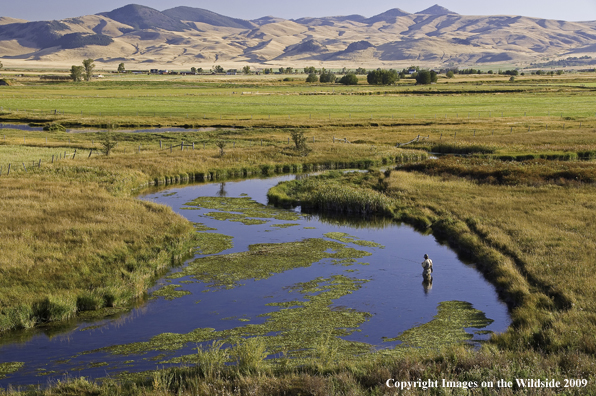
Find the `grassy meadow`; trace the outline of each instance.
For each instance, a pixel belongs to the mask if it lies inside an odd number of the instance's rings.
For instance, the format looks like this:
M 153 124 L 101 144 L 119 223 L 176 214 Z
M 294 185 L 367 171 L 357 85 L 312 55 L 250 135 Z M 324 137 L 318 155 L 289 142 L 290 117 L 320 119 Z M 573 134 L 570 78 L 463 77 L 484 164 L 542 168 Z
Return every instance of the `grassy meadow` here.
M 255 339 L 226 352 L 216 345 L 197 352 L 197 365 L 156 371 L 124 382 L 75 379 L 22 393 L 45 395 L 88 394 L 158 395 L 175 394 L 318 394 L 323 395 L 450 394 L 588 394 L 596 391 L 596 331 L 594 271 L 596 150 L 596 115 L 592 99 L 595 73 L 550 77 L 524 76 L 509 84 L 504 76 L 460 76 L 423 88 L 404 80 L 391 87 L 304 84 L 302 75 L 284 83 L 279 76 L 195 76 L 189 77 L 115 76 L 89 83 L 41 83 L 34 77 L 24 77 L 9 87 L 0 87 L 0 122 L 55 123 L 88 128 L 85 133 L 0 129 L 0 250 L 0 334 L 69 319 L 82 312 L 127 309 L 165 269 L 180 262 L 193 248 L 195 228 L 168 208 L 134 199 L 136 192 L 146 185 L 341 168 L 384 168 L 380 171 L 348 175 L 338 173 L 281 184 L 270 191 L 270 200 L 279 204 L 298 204 L 318 210 L 359 214 L 380 214 L 434 234 L 478 267 L 509 307 L 512 324 L 506 333 L 494 336 L 477 351 L 461 345 L 437 348 L 414 348 L 400 356 L 380 352 L 339 359 L 324 342 L 311 361 L 297 368 L 282 359 L 264 360 L 263 346 Z M 522 378 L 586 379 L 587 387 L 560 389 L 417 389 L 402 393 L 384 385 L 387 379 L 409 380 L 446 378 L 470 382 Z M 142 133 L 126 131 L 145 126 L 206 128 L 198 131 Z M 296 151 L 289 132 L 303 131 L 310 153 Z M 100 153 L 107 129 L 117 144 L 109 157 Z M 0 375 L 20 367 L 0 364 Z M 215 144 L 225 142 L 224 155 Z M 12 390 L 0 390 L 0 394 L 20 394 Z M 448 154 L 431 160 L 432 153 Z

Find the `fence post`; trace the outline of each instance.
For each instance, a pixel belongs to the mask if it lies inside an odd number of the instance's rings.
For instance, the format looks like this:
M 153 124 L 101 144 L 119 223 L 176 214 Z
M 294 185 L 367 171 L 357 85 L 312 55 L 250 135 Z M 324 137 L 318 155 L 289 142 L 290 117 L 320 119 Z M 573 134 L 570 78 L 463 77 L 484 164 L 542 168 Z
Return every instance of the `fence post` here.
M 7 177 L 10 173 L 11 164 L 9 163 L 7 173 Z
M 335 143 L 335 137 L 333 135 L 333 143 Z
M 22 163 L 23 167 L 24 167 L 25 171 L 27 171 L 26 167 L 24 163 Z
M 476 130 L 475 129 L 473 135 L 475 138 L 475 134 Z
M 140 155 L 141 146 L 140 144 L 138 147 L 138 152 Z
M 92 154 L 92 152 L 93 151 L 91 148 L 88 158 L 90 158 Z
M 195 148 L 195 144 L 193 141 L 192 146 L 192 150 L 196 149 Z
M 290 138 L 288 138 L 288 145 L 290 142 Z
M 75 148 L 73 155 L 73 159 L 74 161 L 77 151 Z
M 54 155 L 52 155 L 52 163 L 54 163 Z
M 38 164 L 38 168 L 42 167 L 41 166 L 41 159 L 40 159 Z
M 183 151 L 184 143 L 184 141 L 182 141 L 181 146 L 181 151 Z
M 441 141 L 442 139 L 442 134 L 441 132 L 440 139 Z
M 162 149 L 162 140 L 160 140 L 160 149 Z

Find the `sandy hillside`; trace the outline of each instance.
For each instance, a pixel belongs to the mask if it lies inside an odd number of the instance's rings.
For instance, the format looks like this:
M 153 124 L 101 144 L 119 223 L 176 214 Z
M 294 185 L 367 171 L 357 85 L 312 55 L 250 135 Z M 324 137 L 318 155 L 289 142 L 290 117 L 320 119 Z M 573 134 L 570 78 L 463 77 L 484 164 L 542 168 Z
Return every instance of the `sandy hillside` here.
M 351 67 L 364 66 L 399 67 L 412 64 L 434 67 L 458 64 L 480 64 L 503 63 L 518 65 L 573 56 L 596 57 L 596 22 L 568 22 L 516 16 L 462 16 L 440 7 L 432 7 L 427 10 L 430 14 L 412 14 L 396 9 L 368 18 L 356 15 L 321 18 L 304 18 L 294 21 L 269 16 L 249 21 L 233 19 L 198 8 L 187 14 L 195 20 L 174 20 L 169 15 L 178 15 L 168 10 L 162 12 L 143 6 L 131 5 L 106 13 L 46 22 L 29 22 L 7 17 L 0 18 L 0 58 L 6 67 L 47 67 L 77 64 L 84 58 L 92 58 L 109 69 L 124 61 L 129 69 L 163 68 L 185 70 L 193 66 L 210 69 L 215 64 L 237 69 L 248 64 L 256 68 L 288 66 L 299 68 L 310 65 L 330 67 Z M 356 42 L 366 42 L 362 48 L 348 47 Z M 164 27 L 175 26 L 171 31 Z

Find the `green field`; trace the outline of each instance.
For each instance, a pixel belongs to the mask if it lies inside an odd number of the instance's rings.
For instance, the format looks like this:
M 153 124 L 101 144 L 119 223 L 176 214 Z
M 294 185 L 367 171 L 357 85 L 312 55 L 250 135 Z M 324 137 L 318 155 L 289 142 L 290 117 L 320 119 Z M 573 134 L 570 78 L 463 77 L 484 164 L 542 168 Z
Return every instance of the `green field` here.
M 171 265 L 185 256 L 195 233 L 191 225 L 168 208 L 138 201 L 133 196 L 146 185 L 345 167 L 370 168 L 370 173 L 344 175 L 338 172 L 282 185 L 269 191 L 271 200 L 341 209 L 362 204 L 375 214 L 428 231 L 474 264 L 495 287 L 509 308 L 512 325 L 476 350 L 464 344 L 408 349 L 406 353 L 368 353 L 339 359 L 326 343 L 311 361 L 296 368 L 282 357 L 263 361 L 263 344 L 256 340 L 237 343 L 231 353 L 253 353 L 249 366 L 225 364 L 233 358 L 216 345 L 196 352 L 198 364 L 127 377 L 131 382 L 71 380 L 25 394 L 53 395 L 80 394 L 166 395 L 183 394 L 266 394 L 377 395 L 395 392 L 385 386 L 386 379 L 440 379 L 475 381 L 523 378 L 586 379 L 587 387 L 552 389 L 416 390 L 410 394 L 494 394 L 579 395 L 596 393 L 595 292 L 591 275 L 594 271 L 594 211 L 596 170 L 596 110 L 593 99 L 596 73 L 549 77 L 526 76 L 509 85 L 505 76 L 461 76 L 424 88 L 403 80 L 391 87 L 304 84 L 302 75 L 286 83 L 281 76 L 200 76 L 195 78 L 140 76 L 112 76 L 89 83 L 42 83 L 34 77 L 16 79 L 14 86 L 0 87 L 0 122 L 85 126 L 86 132 L 29 132 L 11 129 L 0 130 L 0 251 L 0 331 L 16 331 L 65 320 L 89 311 L 107 315 L 114 310 L 125 310 Z M 138 126 L 210 127 L 198 132 L 129 133 Z M 109 157 L 99 151 L 107 127 L 117 145 Z M 308 151 L 295 150 L 290 134 L 303 131 Z M 22 368 L 19 362 L 0 363 L 0 376 Z M 429 152 L 448 155 L 429 160 Z M 77 150 L 77 157 L 60 158 Z M 216 144 L 225 143 L 223 156 Z M 181 150 L 180 143 L 196 145 Z M 402 148 L 394 147 L 418 138 Z
M 263 81 L 255 79 L 222 82 L 207 76 L 199 82 L 172 76 L 166 80 L 136 75 L 135 79 L 123 81 L 115 77 L 106 80 L 87 83 L 58 83 L 43 85 L 36 81 L 25 81 L 19 86 L 0 88 L 0 105 L 4 111 L 19 117 L 48 117 L 56 113 L 83 118 L 101 117 L 124 121 L 132 117 L 152 117 L 171 118 L 192 123 L 200 123 L 204 120 L 276 120 L 300 119 L 333 120 L 408 119 L 416 117 L 426 119 L 444 118 L 453 119 L 504 117 L 508 118 L 549 116 L 556 117 L 593 118 L 596 114 L 591 97 L 593 93 L 591 88 L 578 86 L 574 81 L 540 84 L 535 81 L 513 83 L 486 80 L 486 84 L 465 80 L 461 82 L 443 80 L 438 84 L 427 87 L 416 86 L 404 79 L 397 86 L 387 87 L 366 85 L 350 86 L 323 84 L 305 84 L 301 76 L 292 82 L 275 82 L 263 75 Z

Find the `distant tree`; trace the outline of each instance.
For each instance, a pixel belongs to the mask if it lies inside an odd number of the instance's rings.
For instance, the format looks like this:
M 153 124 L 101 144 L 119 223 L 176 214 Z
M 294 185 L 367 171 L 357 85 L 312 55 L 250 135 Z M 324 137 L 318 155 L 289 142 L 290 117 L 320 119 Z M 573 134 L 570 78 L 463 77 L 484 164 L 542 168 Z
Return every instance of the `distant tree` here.
M 202 67 L 200 67 L 196 69 L 196 72 L 199 73 L 203 73 L 203 71 L 204 71 Z
M 559 75 L 561 75 L 565 72 L 562 70 L 557 70 L 556 74 Z
M 366 69 L 362 68 L 363 67 L 358 67 L 355 72 L 355 74 L 360 75 L 362 75 L 367 74 Z
M 0 64 L 0 71 L 3 67 L 3 65 L 1 61 Z
M 304 73 L 307 74 L 311 74 L 316 73 L 316 68 L 313 66 L 309 66 L 311 67 L 305 67 L 304 69 Z
M 278 70 L 280 74 L 284 74 L 285 69 L 282 67 L 281 66 Z
M 541 75 L 545 73 L 541 70 L 536 70 L 535 74 L 537 75 Z
M 357 85 L 358 83 L 358 77 L 353 73 L 348 73 L 342 77 L 339 81 L 339 83 L 346 85 Z
M 321 72 L 321 74 L 319 80 L 321 83 L 325 83 L 334 82 L 336 78 L 334 73 L 323 69 Z
M 117 141 L 113 137 L 110 131 L 108 131 L 102 135 L 101 139 L 99 142 L 101 146 L 101 151 L 107 156 L 109 156 L 111 152 L 115 147 L 117 145 Z
M 319 80 L 318 76 L 314 73 L 310 73 L 306 79 L 306 82 L 311 83 L 318 82 Z
M 490 70 L 486 73 L 491 74 L 493 74 L 493 72 L 494 71 Z
M 212 70 L 214 71 L 212 72 L 218 73 L 222 73 L 224 72 L 224 68 L 222 66 L 218 65 L 217 65 L 215 66 L 214 66 Z
M 196 67 L 191 67 L 191 70 L 190 70 L 192 74 L 196 74 L 197 72 L 197 71 Z
M 390 85 L 395 84 L 399 77 L 398 76 L 397 71 L 393 70 L 388 70 L 379 69 L 371 71 L 367 74 L 367 82 L 372 85 Z
M 299 130 L 294 130 L 290 132 L 292 141 L 294 142 L 295 146 L 295 150 L 299 152 L 302 156 L 306 156 L 312 150 L 307 146 L 306 142 L 307 138 L 304 136 L 304 132 Z
M 226 142 L 221 140 L 216 142 L 216 146 L 220 149 L 220 156 L 223 157 L 225 153 L 224 148 L 225 150 L 226 144 Z
M 265 68 L 263 71 L 263 73 L 267 75 L 271 73 L 271 69 L 269 68 Z
M 515 76 L 511 76 L 509 80 L 509 82 L 513 83 L 514 81 L 515 83 Z
M 90 81 L 91 80 L 94 67 L 95 67 L 93 59 L 87 59 L 83 61 L 84 72 L 84 76 L 86 81 Z
M 430 84 L 437 81 L 438 78 L 436 73 L 432 70 L 422 70 L 417 73 L 416 80 L 417 84 Z
M 243 73 L 248 75 L 249 74 L 251 73 L 251 69 L 250 66 L 246 65 L 248 66 L 244 66 L 242 70 L 243 70 Z
M 286 67 L 284 71 L 285 74 L 292 74 L 293 72 L 293 68 L 291 67 Z
M 125 67 L 124 63 L 120 63 L 118 66 L 118 70 L 117 68 L 118 73 L 124 73 L 125 71 Z
M 450 70 L 446 73 L 446 77 L 450 79 L 453 78 L 455 73 L 453 72 L 455 71 Z
M 78 82 L 82 80 L 84 71 L 84 67 L 82 66 L 77 66 L 73 65 L 71 68 L 71 71 L 70 76 L 74 82 Z

